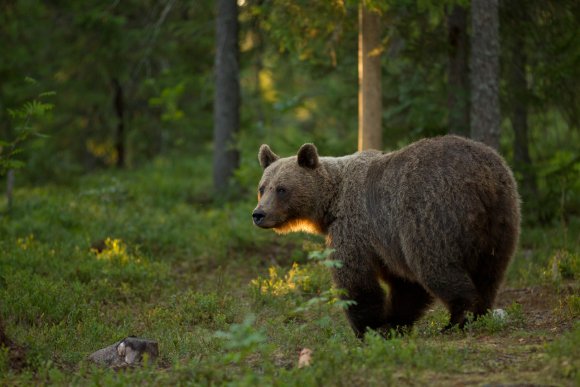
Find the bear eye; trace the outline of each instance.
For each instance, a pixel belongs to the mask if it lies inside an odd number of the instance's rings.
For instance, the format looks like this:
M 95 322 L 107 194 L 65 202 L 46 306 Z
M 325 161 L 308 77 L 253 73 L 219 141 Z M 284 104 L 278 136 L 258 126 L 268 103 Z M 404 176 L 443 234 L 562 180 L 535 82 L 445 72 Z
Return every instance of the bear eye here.
M 258 191 L 261 197 L 262 195 L 263 197 L 264 191 L 264 187 L 262 187 L 264 186 L 260 187 Z
M 280 194 L 284 194 L 286 193 L 286 189 L 282 187 L 278 187 L 276 190 L 277 193 Z

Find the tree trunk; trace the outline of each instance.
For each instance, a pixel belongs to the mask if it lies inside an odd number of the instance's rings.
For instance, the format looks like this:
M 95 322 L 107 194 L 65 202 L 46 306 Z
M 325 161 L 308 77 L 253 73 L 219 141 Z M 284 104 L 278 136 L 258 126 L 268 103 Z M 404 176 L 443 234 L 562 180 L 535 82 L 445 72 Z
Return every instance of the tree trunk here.
M 6 178 L 6 191 L 7 207 L 7 211 L 10 212 L 12 211 L 13 203 L 13 195 L 14 185 L 15 173 L 14 169 L 11 169 L 7 171 Z
M 526 75 L 526 61 L 527 61 L 524 44 L 524 40 L 520 34 L 515 34 L 511 37 L 512 41 L 512 56 L 510 76 L 510 89 L 513 93 L 512 104 L 511 121 L 514 132 L 514 155 L 515 169 L 523 176 L 522 187 L 525 194 L 536 198 L 537 190 L 536 177 L 533 169 L 529 153 L 528 124 L 528 101 L 529 99 Z
M 359 38 L 358 61 L 359 85 L 359 124 L 358 147 L 359 151 L 366 149 L 382 149 L 382 103 L 381 70 L 380 56 L 381 52 L 381 35 L 380 14 L 367 9 L 362 3 L 359 9 Z
M 471 137 L 499 150 L 500 130 L 501 118 L 499 100 L 499 50 L 500 46 L 499 35 L 498 0 L 472 0 L 471 6 L 472 26 L 471 49 L 471 107 L 470 111 L 471 125 Z
M 113 78 L 112 82 L 114 91 L 113 103 L 114 107 L 117 117 L 117 127 L 115 135 L 115 147 L 117 154 L 116 166 L 119 168 L 123 168 L 125 165 L 125 148 L 124 139 L 125 135 L 124 118 L 125 108 L 123 90 L 122 86 L 120 82 L 117 78 Z
M 219 192 L 225 190 L 234 171 L 239 166 L 239 153 L 235 147 L 235 137 L 239 129 L 239 118 L 240 96 L 238 54 L 239 56 L 238 39 L 238 12 L 236 0 L 217 0 L 216 43 L 215 68 L 216 84 L 214 103 L 214 143 L 213 174 L 214 188 Z
M 469 79 L 468 56 L 467 15 L 466 9 L 461 6 L 455 5 L 447 16 L 448 38 L 448 116 L 449 133 L 458 134 L 464 136 L 469 136 Z

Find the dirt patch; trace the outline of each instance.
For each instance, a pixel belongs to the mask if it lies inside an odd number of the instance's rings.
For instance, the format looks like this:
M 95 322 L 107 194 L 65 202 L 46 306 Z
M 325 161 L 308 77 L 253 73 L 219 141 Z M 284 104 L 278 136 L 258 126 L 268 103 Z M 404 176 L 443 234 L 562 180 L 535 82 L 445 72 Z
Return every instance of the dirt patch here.
M 558 288 L 551 286 L 539 286 L 520 288 L 507 288 L 500 292 L 496 305 L 501 308 L 507 308 L 515 302 L 521 305 L 524 316 L 524 323 L 526 328 L 537 330 L 544 330 L 553 333 L 558 334 L 571 328 L 574 319 L 564 313 L 562 307 L 562 301 L 567 295 L 578 294 L 577 284 L 572 283 L 563 285 Z

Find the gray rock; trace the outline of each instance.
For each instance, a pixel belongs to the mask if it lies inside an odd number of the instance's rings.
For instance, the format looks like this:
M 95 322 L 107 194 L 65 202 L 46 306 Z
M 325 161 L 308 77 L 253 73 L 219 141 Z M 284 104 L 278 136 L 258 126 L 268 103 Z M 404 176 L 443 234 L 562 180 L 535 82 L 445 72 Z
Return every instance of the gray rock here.
M 89 356 L 88 360 L 103 366 L 115 368 L 121 368 L 140 364 L 145 357 L 147 358 L 150 363 L 155 362 L 159 355 L 158 344 L 156 341 L 140 338 L 130 336 L 107 347 L 100 349 Z

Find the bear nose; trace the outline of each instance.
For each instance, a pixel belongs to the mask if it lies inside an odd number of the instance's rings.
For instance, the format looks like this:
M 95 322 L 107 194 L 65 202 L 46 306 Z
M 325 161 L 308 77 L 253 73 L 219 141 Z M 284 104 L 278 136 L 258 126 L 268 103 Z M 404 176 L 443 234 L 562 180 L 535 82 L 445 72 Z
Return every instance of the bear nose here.
M 253 219 L 255 225 L 259 225 L 264 219 L 265 218 L 265 214 L 264 212 L 260 210 L 255 210 L 252 215 Z

